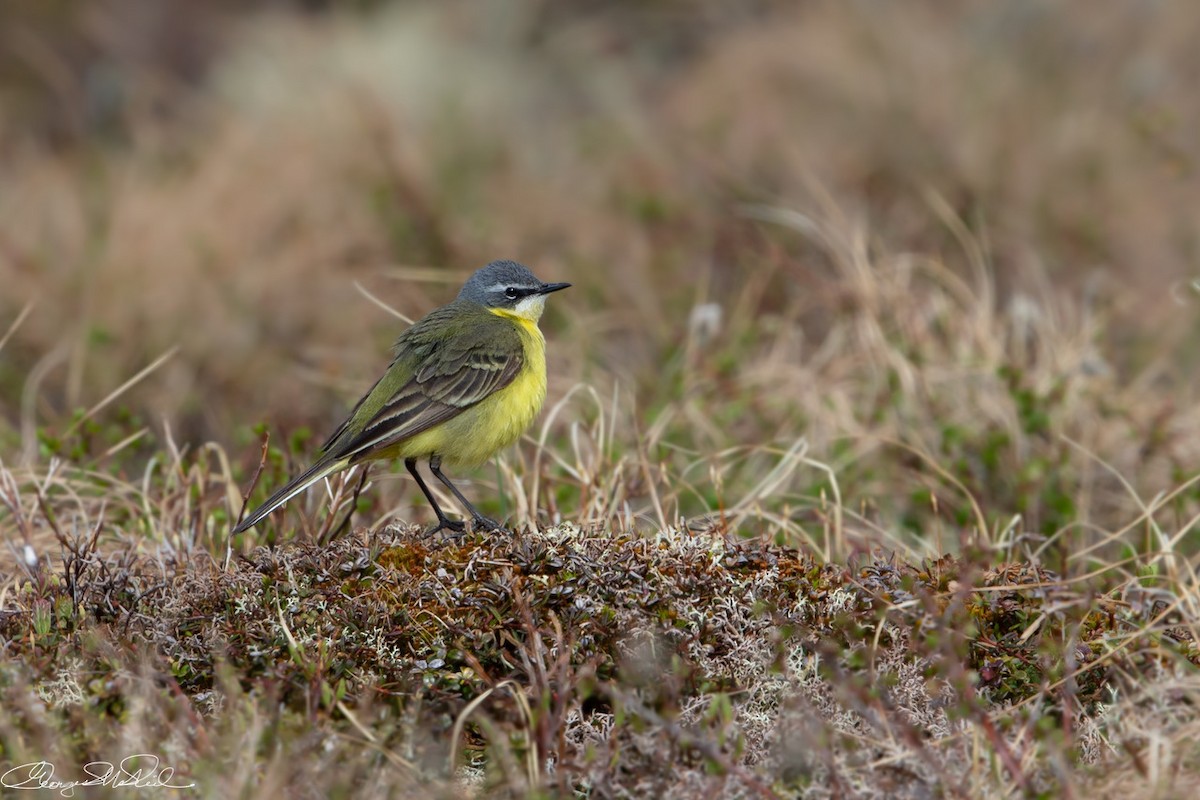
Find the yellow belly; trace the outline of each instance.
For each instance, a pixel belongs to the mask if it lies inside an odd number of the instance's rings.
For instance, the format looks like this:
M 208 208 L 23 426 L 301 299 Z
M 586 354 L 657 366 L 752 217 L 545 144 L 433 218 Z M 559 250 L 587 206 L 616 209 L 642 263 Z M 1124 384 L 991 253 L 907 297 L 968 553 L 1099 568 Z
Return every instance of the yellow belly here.
M 393 458 L 426 458 L 439 454 L 449 466 L 472 467 L 481 464 L 498 451 L 514 443 L 533 421 L 544 403 L 547 388 L 544 338 L 535 322 L 512 316 L 520 329 L 524 346 L 525 362 L 522 370 L 510 384 L 453 418 L 433 428 L 397 444 L 387 455 Z

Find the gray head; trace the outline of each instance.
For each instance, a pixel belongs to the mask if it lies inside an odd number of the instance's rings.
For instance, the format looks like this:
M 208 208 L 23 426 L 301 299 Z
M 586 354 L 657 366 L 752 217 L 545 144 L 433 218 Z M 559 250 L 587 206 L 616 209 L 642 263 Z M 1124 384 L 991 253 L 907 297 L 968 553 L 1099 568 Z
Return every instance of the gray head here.
M 540 316 L 547 294 L 569 287 L 570 283 L 546 283 L 537 278 L 528 268 L 512 260 L 501 260 L 492 262 L 475 272 L 464 285 L 457 299 L 471 301 L 489 308 L 506 309 L 520 316 L 536 320 Z

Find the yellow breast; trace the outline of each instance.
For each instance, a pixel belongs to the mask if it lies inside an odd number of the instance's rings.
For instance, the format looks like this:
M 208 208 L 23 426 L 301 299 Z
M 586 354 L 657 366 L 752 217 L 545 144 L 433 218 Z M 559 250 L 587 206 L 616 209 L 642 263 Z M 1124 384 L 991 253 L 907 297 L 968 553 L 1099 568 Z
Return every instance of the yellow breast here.
M 514 320 L 519 330 L 524 351 L 524 367 L 513 381 L 484 400 L 448 421 L 405 442 L 399 455 L 406 457 L 422 457 L 437 454 L 451 467 L 472 467 L 483 463 L 498 451 L 514 443 L 533 421 L 544 403 L 547 387 L 544 338 L 535 321 L 497 309 L 489 309 L 493 313 Z

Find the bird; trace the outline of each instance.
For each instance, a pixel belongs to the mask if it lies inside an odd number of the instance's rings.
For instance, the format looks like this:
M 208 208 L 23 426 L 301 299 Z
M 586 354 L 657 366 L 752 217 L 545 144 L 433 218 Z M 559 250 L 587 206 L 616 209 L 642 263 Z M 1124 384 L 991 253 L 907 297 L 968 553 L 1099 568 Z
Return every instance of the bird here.
M 547 387 L 544 337 L 538 326 L 548 295 L 571 286 L 567 283 L 545 283 L 526 267 L 512 260 L 496 260 L 472 273 L 452 302 L 430 312 L 398 336 L 390 366 L 324 443 L 314 463 L 237 524 L 233 533 L 245 532 L 311 485 L 335 473 L 366 462 L 401 459 L 438 518 L 429 535 L 442 530 L 465 532 L 465 521 L 448 518 L 416 468 L 420 460 L 427 460 L 431 472 L 470 513 L 474 530 L 501 531 L 501 525 L 480 513 L 442 472 L 442 466 L 476 467 L 513 442 L 529 427 L 544 403 Z

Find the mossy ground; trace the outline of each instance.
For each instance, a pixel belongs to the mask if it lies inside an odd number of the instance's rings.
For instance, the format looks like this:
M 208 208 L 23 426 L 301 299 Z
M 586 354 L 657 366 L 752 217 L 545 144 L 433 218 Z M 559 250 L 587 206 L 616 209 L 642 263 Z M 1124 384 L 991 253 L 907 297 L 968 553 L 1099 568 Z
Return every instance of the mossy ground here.
M 11 712 L 2 731 L 13 760 L 37 760 L 38 748 L 52 741 L 54 758 L 82 764 L 125 742 L 158 753 L 214 797 L 270 777 L 291 796 L 325 796 L 380 781 L 396 790 L 458 796 L 467 785 L 517 792 L 591 793 L 600 796 L 753 796 L 846 786 L 859 796 L 975 795 L 999 761 L 1017 787 L 1041 795 L 1062 790 L 1061 743 L 1068 742 L 1076 768 L 1099 770 L 1123 756 L 1113 748 L 1124 723 L 1112 720 L 1150 685 L 1188 679 L 1200 659 L 1192 633 L 1195 620 L 1168 597 L 1104 579 L 1073 584 L 1044 569 L 1014 564 L 987 570 L 953 557 L 913 565 L 878 556 L 850 566 L 822 563 L 795 548 L 730 532 L 669 529 L 650 537 L 567 526 L 437 541 L 406 525 L 358 531 L 323 546 L 296 544 L 255 551 L 224 566 L 205 553 L 185 558 L 107 556 L 84 549 L 61 569 L 40 572 L 7 599 L 0 634 L 8 644 L 3 678 Z M 263 730 L 232 773 L 222 763 L 227 737 L 249 721 Z M 1194 697 L 1184 691 L 1156 700 L 1157 713 L 1195 722 Z M 307 754 L 276 762 L 281 743 Z

